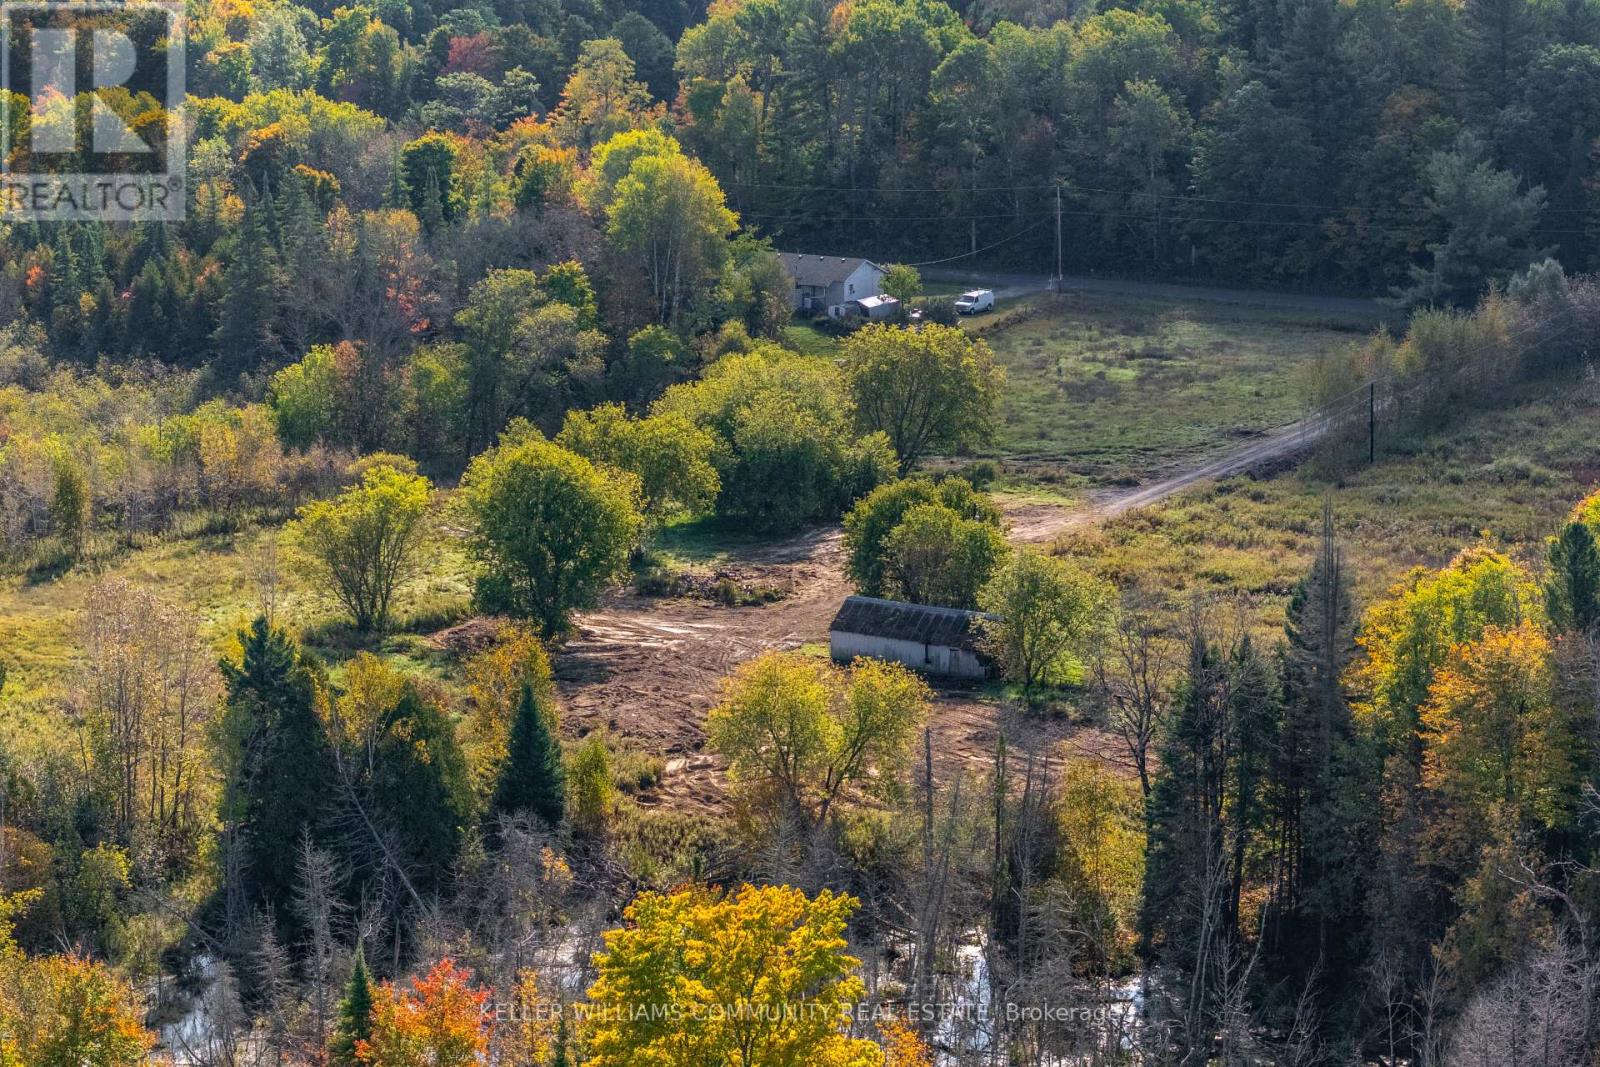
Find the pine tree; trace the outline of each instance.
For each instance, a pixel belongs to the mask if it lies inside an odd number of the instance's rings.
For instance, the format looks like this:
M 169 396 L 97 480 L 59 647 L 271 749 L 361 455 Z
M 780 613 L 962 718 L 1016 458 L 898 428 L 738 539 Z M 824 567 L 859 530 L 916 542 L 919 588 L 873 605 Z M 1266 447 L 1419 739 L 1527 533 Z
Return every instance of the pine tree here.
M 1270 755 L 1277 742 L 1282 713 L 1279 682 L 1272 663 L 1246 637 L 1224 653 L 1198 626 L 1191 638 L 1189 666 L 1161 753 L 1161 768 L 1147 806 L 1148 849 L 1140 928 L 1145 956 L 1175 970 L 1188 992 L 1182 1009 L 1185 1044 L 1197 1049 L 1216 1025 L 1215 1015 L 1241 975 L 1235 968 L 1243 950 L 1242 900 L 1267 821 L 1265 799 Z
M 569 1040 L 565 1013 L 563 1013 L 558 1020 L 557 1032 L 555 1038 L 551 1067 L 568 1067 L 569 1063 L 568 1044 Z
M 373 1006 L 373 982 L 364 957 L 364 948 L 358 944 L 354 965 L 339 1007 L 339 1016 L 328 1050 L 328 1067 L 361 1067 L 356 1052 L 356 1042 L 370 1038 Z
M 1548 615 L 1552 625 L 1559 631 L 1592 633 L 1600 623 L 1600 551 L 1588 526 L 1581 522 L 1571 522 L 1551 544 L 1548 553 L 1549 570 L 1545 590 Z
M 511 728 L 508 757 L 492 802 L 494 814 L 509 814 L 519 811 L 529 811 L 551 825 L 557 825 L 563 817 L 565 805 L 565 782 L 560 748 L 532 686 L 525 684 Z

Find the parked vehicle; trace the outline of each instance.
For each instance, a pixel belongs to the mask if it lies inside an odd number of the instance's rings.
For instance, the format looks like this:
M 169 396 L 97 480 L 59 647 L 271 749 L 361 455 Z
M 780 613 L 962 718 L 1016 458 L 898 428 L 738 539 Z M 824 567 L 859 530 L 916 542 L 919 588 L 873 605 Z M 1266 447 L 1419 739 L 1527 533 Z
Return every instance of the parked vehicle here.
M 955 310 L 960 314 L 973 314 L 993 309 L 995 302 L 993 290 L 981 289 L 964 292 L 955 302 Z

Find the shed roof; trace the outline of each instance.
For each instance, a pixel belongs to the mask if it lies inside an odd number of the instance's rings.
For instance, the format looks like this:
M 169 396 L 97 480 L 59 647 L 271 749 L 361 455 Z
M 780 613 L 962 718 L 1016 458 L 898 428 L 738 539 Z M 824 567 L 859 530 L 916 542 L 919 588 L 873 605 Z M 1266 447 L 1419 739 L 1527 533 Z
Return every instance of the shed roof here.
M 869 310 L 884 307 L 896 307 L 899 303 L 898 299 L 891 296 L 878 295 L 858 298 L 854 302 L 865 310 Z
M 881 271 L 877 265 L 859 257 L 838 257 L 779 252 L 780 260 L 797 285 L 812 287 L 826 287 L 845 280 L 864 264 Z
M 846 599 L 830 625 L 830 630 L 933 645 L 974 650 L 981 635 L 978 620 L 995 617 L 979 612 L 953 608 L 916 604 L 855 595 Z

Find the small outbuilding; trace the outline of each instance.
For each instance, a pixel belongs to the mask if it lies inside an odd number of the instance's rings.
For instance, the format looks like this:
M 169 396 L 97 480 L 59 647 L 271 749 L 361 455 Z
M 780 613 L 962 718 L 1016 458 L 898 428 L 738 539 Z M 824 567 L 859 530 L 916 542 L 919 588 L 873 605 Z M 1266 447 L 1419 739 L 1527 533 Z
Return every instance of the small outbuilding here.
M 900 302 L 895 296 L 877 295 L 850 301 L 842 305 L 835 305 L 829 309 L 830 317 L 841 318 L 851 315 L 857 316 L 869 322 L 879 322 L 895 318 L 900 310 Z
M 856 595 L 847 598 L 830 625 L 830 653 L 833 660 L 845 662 L 861 656 L 897 662 L 928 674 L 979 681 L 990 675 L 990 663 L 980 650 L 981 620 L 994 618 L 983 613 L 953 608 L 923 605 Z

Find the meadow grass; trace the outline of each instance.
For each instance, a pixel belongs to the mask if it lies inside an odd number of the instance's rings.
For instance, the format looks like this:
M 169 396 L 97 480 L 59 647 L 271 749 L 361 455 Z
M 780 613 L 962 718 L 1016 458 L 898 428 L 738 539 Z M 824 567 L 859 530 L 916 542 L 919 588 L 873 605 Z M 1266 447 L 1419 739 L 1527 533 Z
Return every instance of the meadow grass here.
M 363 636 L 351 631 L 337 602 L 315 586 L 302 561 L 279 545 L 274 569 L 267 566 L 270 550 L 281 538 L 277 527 L 257 526 L 196 537 L 173 536 L 40 581 L 21 573 L 0 578 L 0 649 L 9 669 L 0 707 L 0 745 L 26 753 L 59 738 L 67 725 L 61 710 L 63 696 L 71 693 L 80 670 L 84 608 L 93 585 L 103 579 L 123 579 L 152 589 L 196 615 L 201 635 L 220 657 L 231 654 L 236 633 L 262 611 L 264 585 L 272 585 L 275 617 L 289 622 L 311 650 L 324 660 L 335 683 L 341 679 L 344 665 L 361 650 L 382 653 L 399 670 L 448 682 L 455 672 L 446 655 L 421 636 L 470 615 L 471 572 L 459 537 L 445 524 L 435 524 L 419 555 L 426 565 L 398 592 L 389 633 Z M 263 575 L 271 568 L 276 581 L 264 584 Z
M 1334 463 L 1324 454 L 1294 468 L 1264 477 L 1239 477 L 1195 487 L 1164 502 L 1064 536 L 1055 546 L 1123 585 L 1143 589 L 1165 603 L 1176 619 L 1195 600 L 1222 605 L 1258 632 L 1281 628 L 1283 604 L 1318 549 L 1323 499 L 1332 502 L 1336 531 L 1360 605 L 1371 603 L 1414 566 L 1437 567 L 1482 537 L 1535 567 L 1544 559 L 1546 541 L 1575 503 L 1600 482 L 1600 453 L 1592 430 L 1600 418 L 1600 383 L 1547 382 L 1526 387 L 1501 410 L 1462 413 L 1449 424 L 1383 445 L 1376 465 Z
M 1370 320 L 1304 312 L 1093 294 L 1037 297 L 1034 314 L 984 335 L 1008 373 L 991 454 L 1006 457 L 1013 468 L 1081 475 L 1100 481 L 1124 481 L 1223 447 L 1230 441 L 1291 422 L 1304 412 L 1303 373 L 1319 353 L 1355 342 L 1375 325 Z

